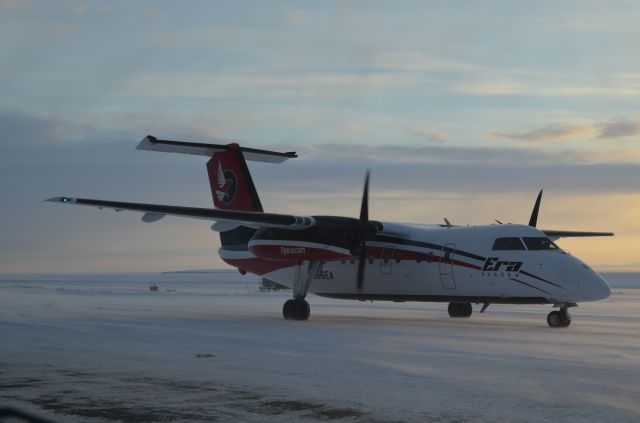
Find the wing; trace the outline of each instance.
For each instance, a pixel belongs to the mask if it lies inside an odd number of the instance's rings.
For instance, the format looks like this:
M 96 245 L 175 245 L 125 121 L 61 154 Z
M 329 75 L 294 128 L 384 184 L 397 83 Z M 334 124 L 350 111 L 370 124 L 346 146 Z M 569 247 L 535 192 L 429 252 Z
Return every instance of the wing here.
M 573 231 L 549 230 L 542 230 L 550 239 L 555 240 L 560 238 L 571 237 L 586 237 L 609 236 L 614 236 L 614 233 L 610 232 L 595 232 Z
M 242 224 L 253 227 L 266 226 L 312 226 L 315 222 L 315 218 L 282 214 L 212 209 L 153 204 L 123 202 L 67 197 L 54 197 L 44 201 L 66 204 L 89 206 L 112 209 L 116 211 L 129 210 L 145 213 L 141 219 L 146 222 L 153 222 L 159 220 L 167 215 L 231 223 Z

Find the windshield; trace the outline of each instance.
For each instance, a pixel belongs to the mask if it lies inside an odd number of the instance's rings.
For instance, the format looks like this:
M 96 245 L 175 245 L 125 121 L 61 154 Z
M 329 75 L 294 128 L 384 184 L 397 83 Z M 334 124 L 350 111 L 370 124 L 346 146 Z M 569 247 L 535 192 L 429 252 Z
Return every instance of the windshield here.
M 526 245 L 528 250 L 557 250 L 560 248 L 546 237 L 524 237 L 523 239 Z
M 515 237 L 506 237 L 502 238 L 498 238 L 495 240 L 492 250 L 524 250 L 524 247 L 522 243 L 519 238 Z

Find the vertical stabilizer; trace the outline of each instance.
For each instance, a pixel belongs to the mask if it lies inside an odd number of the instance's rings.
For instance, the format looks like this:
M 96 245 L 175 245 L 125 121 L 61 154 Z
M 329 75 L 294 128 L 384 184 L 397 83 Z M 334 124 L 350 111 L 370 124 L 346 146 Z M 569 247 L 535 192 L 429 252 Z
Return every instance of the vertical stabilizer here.
M 215 152 L 207 164 L 207 169 L 214 206 L 219 209 L 244 211 L 263 212 L 263 208 L 252 179 L 242 152 L 237 144 L 230 144 L 228 151 Z
M 225 144 L 209 144 L 159 139 L 148 134 L 137 146 L 138 150 L 165 152 L 205 156 L 210 157 L 207 163 L 207 169 L 214 206 L 218 209 L 242 211 L 263 212 L 263 208 L 245 160 L 257 161 L 269 163 L 281 163 L 288 159 L 298 157 L 294 152 L 280 152 L 244 147 L 240 147 L 237 143 Z M 248 250 L 247 244 L 255 232 L 254 228 L 240 225 L 220 232 L 221 243 L 223 248 L 233 251 Z

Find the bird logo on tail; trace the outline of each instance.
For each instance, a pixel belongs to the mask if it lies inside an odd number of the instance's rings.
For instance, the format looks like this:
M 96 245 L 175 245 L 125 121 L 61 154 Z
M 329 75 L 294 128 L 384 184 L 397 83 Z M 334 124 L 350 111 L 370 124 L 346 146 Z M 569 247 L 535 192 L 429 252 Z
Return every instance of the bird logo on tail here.
M 237 189 L 237 180 L 235 174 L 230 170 L 223 170 L 222 166 L 220 161 L 218 161 L 217 182 L 216 193 L 217 199 L 225 204 L 229 204 L 232 203 L 235 197 Z

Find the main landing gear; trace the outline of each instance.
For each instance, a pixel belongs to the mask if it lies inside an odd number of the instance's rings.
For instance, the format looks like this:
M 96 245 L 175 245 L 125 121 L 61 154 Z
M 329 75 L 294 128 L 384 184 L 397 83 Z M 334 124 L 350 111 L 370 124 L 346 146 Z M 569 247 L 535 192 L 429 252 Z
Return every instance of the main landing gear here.
M 297 266 L 293 288 L 293 298 L 286 301 L 283 306 L 283 316 L 285 320 L 295 320 L 304 321 L 308 319 L 310 315 L 310 307 L 308 303 L 305 299 L 313 276 L 318 269 L 321 261 L 304 261 Z
M 472 316 L 472 307 L 471 303 L 450 303 L 448 307 L 448 312 L 450 317 L 457 318 L 466 318 Z
M 568 306 L 562 306 L 559 311 L 553 311 L 548 314 L 547 318 L 547 322 L 549 326 L 553 328 L 560 327 L 568 327 L 571 322 L 571 317 L 568 311 Z
M 289 320 L 299 320 L 303 321 L 308 319 L 310 315 L 310 307 L 307 301 L 303 299 L 289 299 L 284 303 L 283 310 L 283 315 L 284 319 Z

